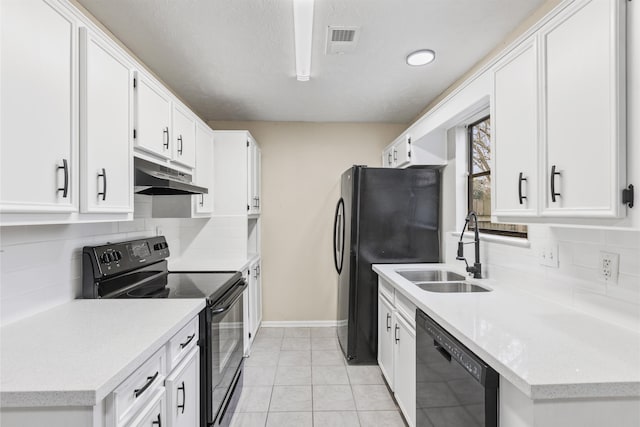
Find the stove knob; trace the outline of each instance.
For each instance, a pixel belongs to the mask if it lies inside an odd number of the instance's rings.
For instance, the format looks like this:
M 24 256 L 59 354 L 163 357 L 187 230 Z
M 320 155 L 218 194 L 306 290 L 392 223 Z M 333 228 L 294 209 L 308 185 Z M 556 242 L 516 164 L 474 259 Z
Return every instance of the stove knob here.
M 153 248 L 155 249 L 153 250 L 160 250 L 162 248 L 161 243 L 158 243 L 154 244 Z
M 100 259 L 102 263 L 109 263 L 113 260 L 111 254 L 106 252 L 101 255 Z
M 122 259 L 122 255 L 121 251 L 117 251 L 113 252 L 113 257 L 115 261 L 120 261 Z

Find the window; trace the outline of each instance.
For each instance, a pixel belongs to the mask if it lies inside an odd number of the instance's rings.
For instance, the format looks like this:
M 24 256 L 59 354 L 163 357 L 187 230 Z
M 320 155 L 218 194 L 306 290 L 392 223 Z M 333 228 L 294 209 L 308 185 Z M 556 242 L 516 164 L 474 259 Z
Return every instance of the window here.
M 481 232 L 527 238 L 527 226 L 523 225 L 496 223 L 491 223 L 491 124 L 490 117 L 486 116 L 468 126 L 469 155 L 468 202 L 468 209 L 476 212 L 478 217 L 478 227 Z

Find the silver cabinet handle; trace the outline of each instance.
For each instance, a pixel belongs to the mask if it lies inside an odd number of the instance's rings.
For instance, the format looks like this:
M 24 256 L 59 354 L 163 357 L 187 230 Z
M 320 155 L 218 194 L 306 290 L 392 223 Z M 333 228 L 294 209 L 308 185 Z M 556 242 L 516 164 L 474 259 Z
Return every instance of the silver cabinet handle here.
M 386 315 L 386 329 L 388 332 L 391 328 L 390 319 L 391 321 L 391 316 L 388 312 Z
M 391 165 L 392 163 L 392 154 L 390 151 L 388 154 L 388 165 Z
M 393 158 L 394 162 L 397 162 L 397 149 L 394 148 L 393 153 Z
M 204 205 L 204 194 L 200 194 L 200 202 L 199 204 L 202 208 Z
M 400 328 L 396 323 L 394 335 L 395 339 L 395 341 L 397 344 L 400 340 L 399 335 L 398 333 Z
M 102 168 L 102 173 L 98 174 L 98 180 L 101 176 L 103 179 L 103 190 L 102 192 L 98 192 L 97 195 L 98 197 L 102 196 L 102 200 L 104 201 L 106 200 L 107 190 L 107 177 L 105 168 Z
M 182 155 L 183 153 L 183 140 L 182 135 L 179 135 L 178 139 L 177 137 L 178 145 L 178 150 L 177 150 L 179 155 Z

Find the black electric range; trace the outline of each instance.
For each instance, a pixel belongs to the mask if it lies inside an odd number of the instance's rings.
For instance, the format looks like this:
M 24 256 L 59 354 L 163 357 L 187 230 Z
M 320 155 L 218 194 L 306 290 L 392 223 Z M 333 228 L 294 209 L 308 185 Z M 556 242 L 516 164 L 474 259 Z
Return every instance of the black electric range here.
M 167 261 L 170 254 L 168 244 L 163 236 L 87 247 L 83 247 L 83 297 L 92 299 L 147 298 L 205 298 L 207 307 L 199 314 L 201 398 L 201 426 L 228 426 L 230 422 L 242 389 L 243 345 L 243 292 L 247 285 L 240 272 L 228 271 L 169 271 Z

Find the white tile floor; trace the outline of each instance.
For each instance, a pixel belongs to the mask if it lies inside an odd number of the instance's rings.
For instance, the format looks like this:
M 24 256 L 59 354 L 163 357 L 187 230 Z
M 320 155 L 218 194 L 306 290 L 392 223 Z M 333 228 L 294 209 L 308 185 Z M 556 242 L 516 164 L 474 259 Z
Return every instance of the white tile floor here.
M 250 357 L 246 359 L 244 387 L 235 416 L 232 421 L 232 427 L 358 427 L 404 427 L 405 424 L 377 366 L 347 366 L 338 344 L 335 328 L 261 328 L 256 336 Z

